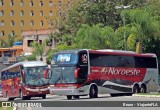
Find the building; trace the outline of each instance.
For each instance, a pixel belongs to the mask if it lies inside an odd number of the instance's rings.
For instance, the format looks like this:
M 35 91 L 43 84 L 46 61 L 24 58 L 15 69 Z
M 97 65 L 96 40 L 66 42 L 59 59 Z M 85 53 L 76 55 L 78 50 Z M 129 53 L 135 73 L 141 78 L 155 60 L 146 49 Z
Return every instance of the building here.
M 33 43 L 35 41 L 39 42 L 40 43 L 41 43 L 46 40 L 48 39 L 48 37 L 50 34 L 56 32 L 51 29 L 40 29 L 38 30 L 27 30 L 22 32 L 23 40 L 23 52 L 24 54 L 28 53 L 32 53 L 33 49 L 31 45 L 31 43 Z M 46 51 L 50 48 L 54 48 L 54 42 L 50 42 L 53 44 L 47 45 L 45 49 L 46 49 Z M 51 46 L 53 47 L 50 47 Z
M 23 30 L 34 30 L 49 29 L 50 27 L 50 26 L 47 19 L 52 19 L 55 17 L 62 16 L 63 13 L 65 13 L 66 8 L 70 7 L 70 5 L 76 0 L 0 0 L 0 38 L 5 39 L 7 39 L 7 37 L 9 34 L 18 36 L 17 39 L 18 39 L 22 38 L 21 34 Z
M 22 43 L 18 42 L 16 42 L 13 47 L 7 48 L 0 48 L 0 63 L 10 63 L 8 64 L 13 63 L 14 63 L 19 61 L 19 57 L 22 53 L 23 51 L 23 47 Z

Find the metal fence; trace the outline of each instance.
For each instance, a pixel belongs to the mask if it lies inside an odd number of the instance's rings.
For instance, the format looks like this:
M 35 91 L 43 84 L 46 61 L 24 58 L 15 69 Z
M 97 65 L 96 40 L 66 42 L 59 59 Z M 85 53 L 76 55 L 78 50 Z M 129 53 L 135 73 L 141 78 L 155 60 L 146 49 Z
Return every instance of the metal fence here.
M 20 57 L 0 57 L 0 63 L 3 64 L 12 64 L 16 63 L 20 61 Z

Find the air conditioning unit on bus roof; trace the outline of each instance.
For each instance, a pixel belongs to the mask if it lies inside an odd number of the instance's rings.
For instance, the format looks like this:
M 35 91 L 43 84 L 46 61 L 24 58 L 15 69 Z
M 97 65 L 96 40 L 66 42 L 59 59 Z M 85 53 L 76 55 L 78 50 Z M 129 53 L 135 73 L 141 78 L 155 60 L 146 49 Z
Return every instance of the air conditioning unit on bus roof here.
M 106 49 L 101 49 L 103 50 L 98 50 L 96 51 L 109 52 L 116 52 L 129 53 L 137 53 L 132 51 L 119 50 Z

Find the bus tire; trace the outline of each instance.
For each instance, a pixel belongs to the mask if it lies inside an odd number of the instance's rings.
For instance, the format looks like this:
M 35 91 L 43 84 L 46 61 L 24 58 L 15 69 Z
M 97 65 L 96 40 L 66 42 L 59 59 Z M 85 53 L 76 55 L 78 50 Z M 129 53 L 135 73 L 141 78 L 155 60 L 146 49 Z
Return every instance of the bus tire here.
M 93 84 L 90 88 L 90 90 L 89 97 L 92 98 L 97 98 L 98 96 L 98 88 L 94 85 Z
M 44 94 L 43 96 L 42 94 L 42 99 L 46 99 L 46 94 Z
M 32 98 L 30 96 L 26 96 L 25 99 L 26 100 L 30 100 Z
M 13 101 L 15 99 L 13 98 L 9 98 L 10 101 Z
M 140 92 L 143 93 L 147 93 L 147 87 L 144 85 L 142 85 L 140 89 Z
M 138 85 L 134 85 L 133 90 L 133 94 L 139 93 L 140 89 L 139 91 L 139 86 Z
M 8 90 L 6 93 L 6 97 L 5 95 L 7 101 L 11 100 L 10 99 L 8 95 Z
M 72 99 L 72 96 L 71 95 L 67 95 L 67 99 L 70 100 Z
M 117 95 L 115 94 L 110 94 L 111 97 L 115 97 Z

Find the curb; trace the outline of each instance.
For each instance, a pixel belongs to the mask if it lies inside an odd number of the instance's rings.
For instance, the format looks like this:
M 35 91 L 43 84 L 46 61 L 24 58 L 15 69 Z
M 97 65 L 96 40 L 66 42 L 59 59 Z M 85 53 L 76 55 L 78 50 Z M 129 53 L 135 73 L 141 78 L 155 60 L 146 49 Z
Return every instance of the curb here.
M 139 97 L 143 97 L 156 98 L 160 98 L 160 94 L 159 96 L 155 95 L 144 95 L 136 94 L 131 95 L 134 96 Z

